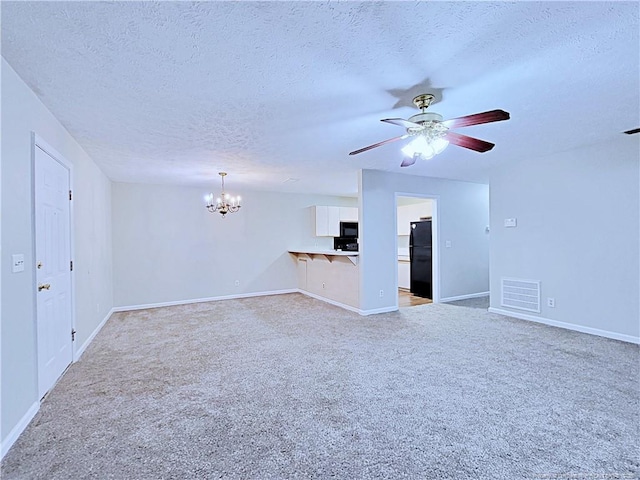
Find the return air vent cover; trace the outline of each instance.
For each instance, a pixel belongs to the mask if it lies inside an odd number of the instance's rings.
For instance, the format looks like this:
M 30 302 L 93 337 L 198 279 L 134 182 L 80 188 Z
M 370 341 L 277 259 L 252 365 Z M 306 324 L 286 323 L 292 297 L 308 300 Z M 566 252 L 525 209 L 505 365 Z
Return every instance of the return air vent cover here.
M 533 312 L 540 313 L 540 282 L 536 281 L 510 278 L 502 278 L 501 305 L 506 307 Z

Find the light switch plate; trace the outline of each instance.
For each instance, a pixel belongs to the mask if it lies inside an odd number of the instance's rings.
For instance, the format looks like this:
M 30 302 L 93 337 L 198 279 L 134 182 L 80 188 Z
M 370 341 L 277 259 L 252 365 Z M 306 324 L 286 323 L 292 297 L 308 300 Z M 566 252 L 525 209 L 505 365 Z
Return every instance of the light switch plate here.
M 517 219 L 515 218 L 506 218 L 508 219 L 504 219 L 504 227 L 511 228 L 516 227 L 517 225 Z
M 452 244 L 453 243 L 449 240 L 446 240 L 445 243 L 445 247 L 447 248 L 451 248 Z
M 16 273 L 24 271 L 24 254 L 13 254 L 12 257 L 12 273 Z

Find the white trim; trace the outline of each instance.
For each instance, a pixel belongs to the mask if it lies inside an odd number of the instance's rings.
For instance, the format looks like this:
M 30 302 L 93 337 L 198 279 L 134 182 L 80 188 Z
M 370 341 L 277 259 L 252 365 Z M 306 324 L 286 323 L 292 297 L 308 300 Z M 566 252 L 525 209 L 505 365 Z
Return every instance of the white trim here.
M 491 295 L 489 291 L 485 291 L 487 292 L 482 292 L 471 294 L 457 296 L 441 298 L 440 302 L 444 303 L 467 299 L 478 298 L 487 296 Z
M 136 305 L 113 307 L 110 313 L 157 308 L 171 306 L 184 305 L 196 303 L 201 303 L 224 300 L 236 299 L 253 297 L 285 294 L 294 293 L 298 293 L 300 289 L 286 289 L 282 290 L 248 293 L 232 295 L 194 299 L 148 304 Z
M 68 170 L 69 178 L 69 188 L 73 193 L 74 189 L 74 170 L 73 163 L 55 149 L 34 131 L 31 131 L 32 148 L 31 155 L 31 208 L 32 216 L 31 223 L 32 245 L 32 258 L 34 259 L 32 269 L 34 282 L 37 277 L 36 266 L 36 225 L 35 212 L 36 204 L 35 199 L 36 191 L 35 178 L 36 148 L 40 148 L 44 152 Z M 70 260 L 74 262 L 75 244 L 74 202 L 70 199 L 69 204 L 69 238 Z M 76 297 L 75 270 L 70 270 L 70 288 L 71 316 L 72 330 L 76 331 Z M 37 342 L 38 317 L 37 302 L 37 291 L 34 287 L 33 292 L 33 302 L 35 315 L 36 341 Z M 36 361 L 38 365 L 36 379 L 39 390 L 40 376 L 38 356 L 39 352 L 36 350 Z M 75 362 L 74 346 L 72 341 L 72 356 L 71 363 Z M 43 392 L 38 392 L 41 397 Z
M 440 195 L 403 192 L 395 191 L 395 213 L 394 218 L 395 220 L 394 227 L 397 226 L 398 207 L 398 197 L 420 198 L 432 201 L 432 298 L 432 303 L 440 303 L 443 301 L 440 296 L 441 292 L 440 245 L 439 246 L 440 228 L 439 212 L 440 204 Z M 395 229 L 395 250 L 394 254 L 396 258 L 398 249 L 397 232 Z M 395 279 L 396 290 L 398 287 L 398 274 L 396 268 Z M 396 298 L 396 311 L 398 308 L 398 301 Z
M 35 401 L 25 414 L 2 442 L 0 448 L 0 461 L 6 455 L 12 446 L 29 424 L 39 410 L 40 406 L 40 402 Z
M 384 307 L 376 309 L 366 310 L 362 310 L 355 307 L 332 300 L 304 290 L 298 289 L 297 291 L 300 293 L 310 297 L 341 308 L 357 313 L 362 316 L 366 316 L 374 314 L 385 313 L 396 311 L 398 311 L 397 305 L 395 306 Z
M 357 313 L 362 312 L 358 308 L 345 304 L 318 295 L 301 289 L 296 289 L 297 292 L 318 300 L 322 301 L 341 308 Z
M 89 345 L 107 322 L 115 311 L 113 308 L 112 308 L 98 326 L 94 330 L 88 338 L 81 347 L 75 349 L 74 353 L 74 357 L 73 359 L 74 363 L 80 360 L 80 358 Z
M 397 305 L 395 306 L 384 307 L 380 308 L 367 310 L 358 310 L 358 313 L 362 316 L 367 316 L 375 314 L 385 313 L 397 311 L 399 310 L 398 306 Z
M 73 168 L 73 164 L 70 162 L 60 153 L 50 145 L 41 137 L 36 133 L 32 131 L 32 135 L 33 143 L 40 148 L 46 153 L 50 156 L 58 161 L 71 171 Z
M 567 323 L 527 314 L 513 312 L 493 307 L 489 307 L 489 312 L 543 324 L 566 329 L 599 336 L 621 341 L 637 344 L 640 344 L 640 337 L 636 337 L 620 333 L 587 327 L 575 324 Z

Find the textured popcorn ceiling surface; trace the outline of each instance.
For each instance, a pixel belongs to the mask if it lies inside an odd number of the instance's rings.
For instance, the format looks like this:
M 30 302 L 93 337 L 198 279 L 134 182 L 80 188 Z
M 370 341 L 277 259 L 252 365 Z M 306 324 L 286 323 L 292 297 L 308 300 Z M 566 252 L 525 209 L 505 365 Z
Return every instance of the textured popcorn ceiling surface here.
M 486 182 L 490 171 L 504 163 L 610 140 L 639 125 L 639 8 L 637 2 L 167 2 L 2 2 L 2 55 L 113 181 L 219 186 L 218 170 L 228 171 L 227 187 L 341 194 L 356 193 L 358 168 L 400 171 L 401 143 L 391 144 L 350 158 L 347 152 L 404 133 L 400 127 L 379 122 L 381 118 L 409 116 L 416 112 L 410 102 L 417 93 L 435 92 L 438 102 L 430 108 L 448 118 L 499 108 L 511 112 L 511 121 L 457 130 L 498 144 L 491 152 L 480 154 L 452 146 L 432 160 L 401 170 L 405 173 Z

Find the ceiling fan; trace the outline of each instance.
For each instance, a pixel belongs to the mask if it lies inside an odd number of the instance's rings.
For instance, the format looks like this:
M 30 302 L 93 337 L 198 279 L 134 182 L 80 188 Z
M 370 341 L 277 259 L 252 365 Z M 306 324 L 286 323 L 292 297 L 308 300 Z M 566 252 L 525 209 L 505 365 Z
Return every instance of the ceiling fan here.
M 401 150 L 408 156 L 401 164 L 401 168 L 412 165 L 419 159 L 428 159 L 441 152 L 447 147 L 449 143 L 478 152 L 485 152 L 491 150 L 496 144 L 450 131 L 451 129 L 499 121 L 507 120 L 511 117 L 508 112 L 501 110 L 494 110 L 465 116 L 443 121 L 443 117 L 436 112 L 425 112 L 435 97 L 431 94 L 422 94 L 415 97 L 413 102 L 422 112 L 412 116 L 408 119 L 395 118 L 385 119 L 381 121 L 405 127 L 407 133 L 351 152 L 348 155 L 355 155 L 386 144 L 412 137 L 414 139 Z

